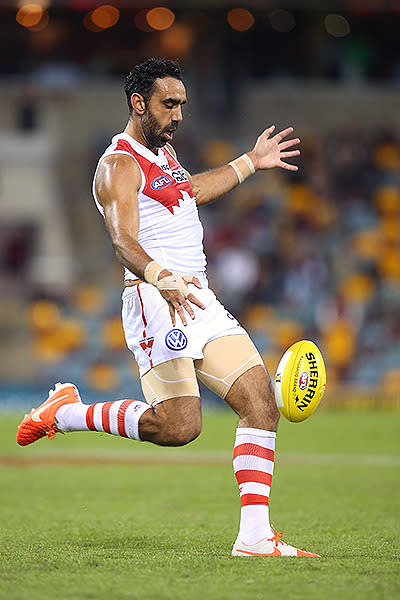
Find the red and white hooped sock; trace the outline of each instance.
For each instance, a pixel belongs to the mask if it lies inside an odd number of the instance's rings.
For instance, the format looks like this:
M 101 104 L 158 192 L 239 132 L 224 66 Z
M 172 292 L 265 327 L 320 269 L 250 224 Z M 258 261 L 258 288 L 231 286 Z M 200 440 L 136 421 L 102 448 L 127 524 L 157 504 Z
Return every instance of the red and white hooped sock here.
M 237 428 L 233 459 L 234 471 L 239 487 L 241 502 L 241 514 L 239 536 L 242 541 L 247 544 L 253 544 L 264 538 L 270 538 L 273 534 L 269 521 L 269 497 L 274 465 L 275 442 L 276 436 L 275 432 L 252 428 Z
M 69 404 L 60 407 L 56 414 L 57 424 L 57 428 L 65 432 L 90 430 L 95 431 L 104 432 L 140 441 L 139 432 L 139 419 L 145 411 L 151 408 L 151 406 L 143 402 L 128 399 L 88 405 L 79 403 Z

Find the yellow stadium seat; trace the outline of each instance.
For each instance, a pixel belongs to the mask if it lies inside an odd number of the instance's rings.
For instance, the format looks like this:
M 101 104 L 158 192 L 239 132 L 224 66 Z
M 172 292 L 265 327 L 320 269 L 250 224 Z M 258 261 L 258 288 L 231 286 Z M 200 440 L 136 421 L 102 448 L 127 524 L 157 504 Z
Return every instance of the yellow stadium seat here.
M 51 363 L 56 363 L 62 360 L 65 356 L 65 351 L 61 342 L 60 336 L 54 330 L 49 332 L 40 333 L 33 339 L 33 351 L 36 359 L 40 361 Z
M 54 302 L 46 300 L 38 300 L 27 307 L 27 320 L 32 329 L 37 332 L 47 332 L 53 330 L 58 327 L 61 321 L 61 313 L 58 305 Z
M 246 325 L 246 327 L 254 331 L 268 332 L 275 318 L 275 312 L 271 305 L 261 303 L 257 303 L 250 306 L 246 311 L 243 318 L 243 321 Z
M 203 150 L 203 160 L 207 168 L 215 168 L 227 163 L 232 160 L 237 153 L 235 149 L 234 145 L 227 141 L 223 140 L 213 140 L 206 143 Z
M 400 169 L 400 150 L 395 144 L 387 143 L 385 144 L 380 144 L 376 149 L 374 153 L 374 162 L 377 167 L 381 169 L 389 169 L 396 170 Z
M 356 303 L 363 303 L 369 300 L 373 295 L 375 291 L 375 283 L 373 279 L 367 275 L 359 273 L 355 273 L 347 277 L 341 284 L 339 288 L 341 294 L 345 300 Z
M 312 191 L 309 187 L 304 184 L 293 184 L 288 187 L 287 204 L 287 209 L 292 213 L 298 215 L 312 215 L 315 210 L 315 204 L 316 200 Z
M 389 215 L 400 214 L 400 188 L 393 186 L 381 186 L 375 193 L 374 200 L 377 208 L 381 213 Z
M 72 298 L 74 307 L 81 312 L 88 314 L 96 314 L 102 311 L 105 305 L 105 298 L 104 291 L 99 287 L 95 285 L 82 285 L 75 290 Z
M 393 219 L 393 218 L 389 216 L 385 216 L 380 220 L 379 229 L 380 233 L 383 240 L 390 243 L 396 242 L 400 242 L 400 218 Z
M 381 250 L 381 231 L 377 228 L 365 230 L 358 233 L 353 236 L 351 244 L 352 246 L 352 251 L 358 256 L 375 262 L 379 257 Z
M 380 257 L 378 265 L 380 273 L 385 279 L 399 283 L 400 283 L 400 251 L 396 248 L 387 248 Z
M 396 394 L 398 398 L 400 387 L 400 368 L 396 368 L 385 372 L 383 374 L 381 382 L 385 392 Z
M 331 324 L 331 325 L 324 335 L 323 341 L 324 355 L 326 356 L 327 362 L 332 364 L 335 368 L 342 368 L 347 366 L 353 358 L 355 354 L 356 346 L 355 333 L 351 324 L 346 319 L 340 319 Z
M 101 392 L 111 392 L 117 389 L 120 384 L 120 375 L 116 368 L 109 364 L 101 362 L 93 364 L 87 371 L 86 378 L 89 386 L 94 390 Z
M 87 337 L 87 332 L 84 324 L 79 319 L 64 319 L 57 330 L 56 333 L 60 339 L 60 343 L 65 353 L 66 352 L 71 352 L 79 349 L 86 343 Z
M 121 320 L 120 316 L 116 316 L 108 319 L 103 325 L 101 333 L 103 342 L 106 348 L 115 351 L 121 351 L 127 348 Z
M 304 335 L 304 330 L 302 326 L 297 321 L 289 320 L 282 320 L 275 322 L 273 329 L 271 332 L 276 348 L 283 352 L 290 346 L 297 341 L 303 339 Z

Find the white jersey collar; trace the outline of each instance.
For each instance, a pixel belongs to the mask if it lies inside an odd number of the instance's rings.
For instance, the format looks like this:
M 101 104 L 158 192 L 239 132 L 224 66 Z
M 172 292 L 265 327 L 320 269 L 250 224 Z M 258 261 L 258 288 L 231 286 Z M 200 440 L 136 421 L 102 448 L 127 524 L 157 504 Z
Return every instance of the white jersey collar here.
M 115 135 L 112 139 L 112 143 L 117 143 L 119 139 L 123 139 L 131 145 L 133 149 L 149 161 L 159 163 L 164 163 L 166 159 L 165 155 L 162 149 L 158 149 L 158 154 L 156 155 L 149 149 L 140 143 L 124 131 L 120 133 Z

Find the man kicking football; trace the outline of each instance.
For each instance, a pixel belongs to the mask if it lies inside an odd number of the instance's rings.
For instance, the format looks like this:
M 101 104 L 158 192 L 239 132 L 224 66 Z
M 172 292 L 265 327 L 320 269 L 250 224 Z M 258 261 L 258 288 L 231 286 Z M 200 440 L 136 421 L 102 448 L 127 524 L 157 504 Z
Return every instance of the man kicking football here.
M 131 399 L 126 399 L 86 405 L 82 403 L 77 387 L 71 383 L 58 384 L 44 403 L 24 418 L 18 428 L 17 443 L 27 445 L 46 435 L 51 438 L 59 431 L 93 430 L 168 446 L 184 445 L 195 439 L 201 432 L 201 406 L 197 379 L 201 380 L 236 412 L 239 418 L 233 457 L 233 464 L 241 499 L 240 529 L 232 551 L 233 556 L 318 556 L 286 544 L 270 524 L 268 503 L 274 464 L 275 440 L 279 416 L 270 379 L 260 356 L 247 333 L 218 300 L 208 285 L 202 241 L 203 233 L 197 207 L 212 201 L 241 183 L 257 170 L 279 167 L 293 171 L 298 169 L 284 160 L 299 155 L 298 139 L 286 139 L 294 131 L 291 127 L 273 136 L 274 126 L 268 128 L 259 136 L 253 149 L 218 169 L 191 176 L 181 166 L 171 145 L 176 130 L 183 118 L 181 110 L 187 99 L 179 64 L 165 59 L 150 59 L 136 67 L 126 76 L 125 89 L 129 110 L 129 119 L 123 132 L 115 135 L 99 161 L 93 183 L 94 200 L 105 220 L 116 255 L 125 270 L 122 317 L 126 340 L 139 366 L 142 389 L 147 403 Z

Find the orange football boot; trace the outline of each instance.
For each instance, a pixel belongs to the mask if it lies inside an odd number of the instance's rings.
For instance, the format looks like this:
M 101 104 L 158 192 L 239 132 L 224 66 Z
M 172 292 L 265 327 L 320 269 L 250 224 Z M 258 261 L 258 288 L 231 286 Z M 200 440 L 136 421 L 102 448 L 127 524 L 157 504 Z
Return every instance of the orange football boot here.
M 36 409 L 32 409 L 30 413 L 26 415 L 18 427 L 16 439 L 18 444 L 22 446 L 28 445 L 47 435 L 48 439 L 53 439 L 58 431 L 56 419 L 55 415 L 58 409 L 65 404 L 81 402 L 80 396 L 77 387 L 70 383 L 57 383 L 54 390 L 50 390 L 48 399 Z
M 281 557 L 291 556 L 294 557 L 320 557 L 319 555 L 301 550 L 284 542 L 281 539 L 283 532 L 278 532 L 272 527 L 274 534 L 273 538 L 263 539 L 256 543 L 248 545 L 238 539 L 235 542 L 232 552 L 232 556 L 262 557 L 260 556 Z

